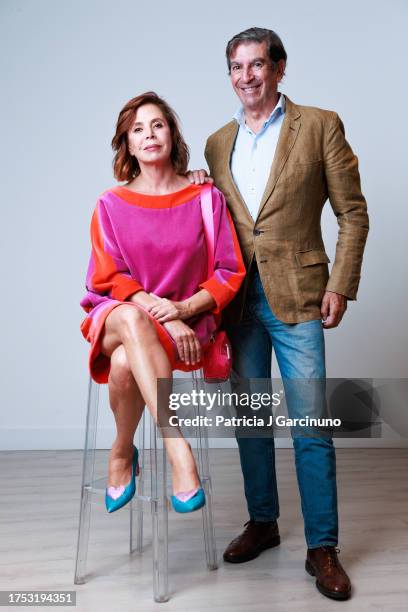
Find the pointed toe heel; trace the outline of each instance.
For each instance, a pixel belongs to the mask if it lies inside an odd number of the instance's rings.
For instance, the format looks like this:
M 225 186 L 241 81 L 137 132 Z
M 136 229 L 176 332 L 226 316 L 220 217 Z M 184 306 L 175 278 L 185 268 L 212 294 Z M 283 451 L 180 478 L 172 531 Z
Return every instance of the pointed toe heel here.
M 181 493 L 171 496 L 171 502 L 174 510 L 179 513 L 187 513 L 195 511 L 203 507 L 206 503 L 204 490 L 201 487 L 196 489 L 190 493 Z
M 108 513 L 114 512 L 118 510 L 128 503 L 133 497 L 136 491 L 136 477 L 139 473 L 138 456 L 138 449 L 134 446 L 132 465 L 132 473 L 130 482 L 125 486 L 111 488 L 116 490 L 119 495 L 114 497 L 109 494 L 110 487 L 105 489 L 105 506 Z M 112 489 L 111 493 L 115 493 Z

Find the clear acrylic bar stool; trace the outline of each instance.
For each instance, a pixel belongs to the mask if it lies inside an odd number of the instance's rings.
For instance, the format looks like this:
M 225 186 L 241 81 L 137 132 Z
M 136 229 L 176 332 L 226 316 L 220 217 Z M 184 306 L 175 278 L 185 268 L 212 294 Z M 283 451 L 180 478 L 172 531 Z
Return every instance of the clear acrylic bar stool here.
M 168 491 L 166 454 L 159 431 L 146 407 L 136 433 L 137 439 L 135 443 L 139 450 L 139 459 L 140 473 L 136 480 L 136 494 L 128 505 L 130 521 L 129 530 L 129 553 L 137 552 L 141 553 L 143 549 L 143 523 L 144 511 L 150 506 L 152 518 L 153 593 L 155 602 L 164 602 L 169 600 L 168 579 L 168 518 L 169 498 Z M 86 580 L 86 568 L 92 503 L 103 503 L 107 481 L 106 477 L 95 479 L 94 468 L 100 386 L 89 378 L 86 427 L 82 479 L 79 524 L 74 584 L 84 584 Z M 206 497 L 206 503 L 202 510 L 205 552 L 208 569 L 213 570 L 218 568 L 212 509 L 212 490 L 209 466 L 208 445 L 208 437 L 206 429 L 199 426 L 195 428 L 197 468 Z M 192 372 L 194 389 L 199 392 L 199 375 L 203 373 L 199 370 Z M 194 416 L 199 415 L 200 407 L 196 406 Z M 146 426 L 148 419 L 150 427 Z

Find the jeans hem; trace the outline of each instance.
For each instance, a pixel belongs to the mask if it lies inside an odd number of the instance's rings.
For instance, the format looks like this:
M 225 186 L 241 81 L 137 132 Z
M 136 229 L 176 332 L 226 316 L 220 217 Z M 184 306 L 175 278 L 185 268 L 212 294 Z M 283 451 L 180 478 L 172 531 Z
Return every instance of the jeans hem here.
M 333 541 L 329 542 L 322 542 L 318 544 L 314 545 L 311 545 L 307 544 L 308 549 L 314 549 L 325 546 L 328 547 L 333 547 L 331 546 L 337 547 L 338 545 L 338 541 L 333 542 Z
M 250 520 L 254 522 L 266 522 L 264 523 L 276 521 L 279 517 L 280 516 L 279 514 L 275 517 L 269 518 L 263 517 L 259 517 L 251 516 L 250 514 Z

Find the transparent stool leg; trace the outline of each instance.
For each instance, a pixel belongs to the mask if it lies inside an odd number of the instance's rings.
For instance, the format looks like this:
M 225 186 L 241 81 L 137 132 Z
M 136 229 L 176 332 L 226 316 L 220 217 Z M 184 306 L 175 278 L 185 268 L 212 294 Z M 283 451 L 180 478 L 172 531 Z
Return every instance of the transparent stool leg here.
M 146 421 L 146 408 L 143 412 L 137 431 L 136 445 L 139 451 L 139 466 L 140 470 L 139 475 L 136 479 L 136 492 L 135 496 L 129 505 L 130 507 L 130 553 L 136 551 L 140 553 L 143 551 L 143 500 L 139 498 L 144 495 L 145 483 L 145 441 L 146 429 L 145 425 Z
M 88 387 L 87 417 L 86 421 L 85 444 L 83 456 L 82 483 L 81 492 L 80 511 L 74 583 L 79 584 L 85 583 L 86 563 L 88 547 L 90 526 L 91 504 L 92 493 L 91 489 L 94 477 L 95 451 L 98 413 L 99 385 L 90 378 Z
M 206 496 L 206 503 L 202 509 L 204 540 L 207 566 L 209 570 L 214 570 L 218 568 L 216 543 L 213 519 L 212 504 L 212 488 L 209 463 L 209 456 L 208 433 L 205 427 L 198 425 L 196 428 L 198 468 L 201 482 Z M 197 375 L 197 371 L 192 371 L 193 381 L 193 385 L 196 391 L 199 392 L 199 381 L 198 376 L 203 376 L 202 370 L 199 370 Z M 200 416 L 200 405 L 195 407 L 196 416 Z
M 169 599 L 168 588 L 168 519 L 166 454 L 162 438 L 159 435 L 158 429 L 152 419 L 150 430 L 150 455 L 151 475 L 152 521 L 153 557 L 153 584 L 154 600 L 157 602 L 164 602 Z

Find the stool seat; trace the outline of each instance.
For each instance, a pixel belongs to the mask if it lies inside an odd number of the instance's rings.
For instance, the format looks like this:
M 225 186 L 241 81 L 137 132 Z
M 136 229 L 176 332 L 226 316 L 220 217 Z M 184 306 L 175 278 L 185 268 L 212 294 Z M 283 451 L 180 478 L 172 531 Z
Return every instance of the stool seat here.
M 140 472 L 136 480 L 136 494 L 127 505 L 129 509 L 129 554 L 143 552 L 143 517 L 146 510 L 150 511 L 152 518 L 153 583 L 153 597 L 156 602 L 164 602 L 169 600 L 168 573 L 168 516 L 170 495 L 168 490 L 166 453 L 159 430 L 146 407 L 136 432 Z M 107 477 L 95 478 L 95 457 L 100 385 L 89 378 L 85 440 L 83 459 L 81 494 L 77 547 L 74 583 L 79 585 L 86 583 L 86 565 L 90 528 L 91 508 L 94 503 L 101 504 L 105 510 L 103 501 L 107 484 Z M 199 477 L 206 496 L 206 503 L 201 510 L 203 523 L 204 545 L 207 566 L 211 571 L 218 568 L 212 509 L 212 489 L 209 465 L 208 436 L 205 428 L 197 425 L 195 432 L 197 443 L 195 451 Z M 191 372 L 194 389 L 199 392 L 200 370 Z M 195 416 L 200 416 L 200 406 L 195 406 Z M 110 515 L 106 513 L 106 520 L 110 519 Z

